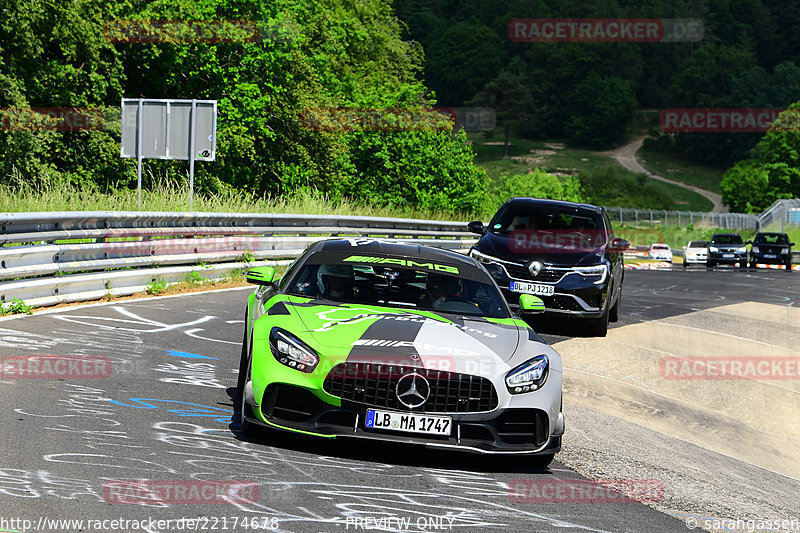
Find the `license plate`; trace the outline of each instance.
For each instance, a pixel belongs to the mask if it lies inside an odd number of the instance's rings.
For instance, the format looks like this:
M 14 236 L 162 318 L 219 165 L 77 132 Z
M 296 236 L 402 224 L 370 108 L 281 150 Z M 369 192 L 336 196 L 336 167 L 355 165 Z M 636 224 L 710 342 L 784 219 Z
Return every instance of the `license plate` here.
M 422 414 L 410 413 L 401 413 L 397 412 L 367 409 L 365 424 L 366 428 L 380 429 L 403 432 L 408 432 L 441 435 L 451 435 L 452 418 L 445 416 L 431 416 Z
M 511 281 L 510 286 L 510 290 L 513 292 L 549 296 L 554 295 L 554 287 L 550 285 Z
M 725 258 L 733 258 L 734 256 L 734 254 L 722 254 L 722 257 Z
M 776 254 L 764 254 L 763 258 L 775 259 L 777 257 Z

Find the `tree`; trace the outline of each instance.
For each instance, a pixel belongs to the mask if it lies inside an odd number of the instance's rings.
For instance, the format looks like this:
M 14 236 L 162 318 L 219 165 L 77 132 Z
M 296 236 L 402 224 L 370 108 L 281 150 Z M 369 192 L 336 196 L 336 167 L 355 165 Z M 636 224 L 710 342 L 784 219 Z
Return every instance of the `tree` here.
M 532 119 L 533 104 L 524 79 L 520 76 L 513 74 L 507 70 L 503 70 L 496 78 L 487 83 L 483 90 L 467 103 L 470 105 L 494 108 L 498 121 L 504 129 L 504 159 L 509 157 L 510 134 L 512 126 L 518 126 Z
M 636 106 L 636 101 L 627 83 L 616 77 L 601 77 L 593 71 L 575 88 L 570 101 L 573 114 L 566 127 L 567 133 L 574 142 L 592 146 L 596 148 L 606 146 L 622 138 L 627 123 L 633 116 Z

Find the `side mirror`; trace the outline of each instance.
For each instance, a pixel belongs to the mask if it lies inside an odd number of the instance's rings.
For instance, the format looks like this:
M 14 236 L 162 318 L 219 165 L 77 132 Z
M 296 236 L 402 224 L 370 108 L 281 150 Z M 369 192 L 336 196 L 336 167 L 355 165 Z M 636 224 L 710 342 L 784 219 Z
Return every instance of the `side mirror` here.
M 263 267 L 258 267 L 250 269 L 246 274 L 246 282 L 259 285 L 268 285 L 272 284 L 274 278 L 275 272 L 274 268 L 269 266 L 265 266 Z
M 481 235 L 483 235 L 487 232 L 481 221 L 472 221 L 467 224 L 467 227 L 470 232 L 475 233 Z
M 793 243 L 790 243 L 790 246 L 795 246 L 795 243 L 791 242 Z
M 745 242 L 746 246 L 748 244 L 752 245 L 753 244 L 752 241 L 749 240 Z
M 611 242 L 609 246 L 609 251 L 616 252 L 623 252 L 630 247 L 630 242 L 624 239 L 620 238 L 614 238 Z
M 521 294 L 519 300 L 520 314 L 539 314 L 545 312 L 545 306 L 541 298 L 528 294 Z

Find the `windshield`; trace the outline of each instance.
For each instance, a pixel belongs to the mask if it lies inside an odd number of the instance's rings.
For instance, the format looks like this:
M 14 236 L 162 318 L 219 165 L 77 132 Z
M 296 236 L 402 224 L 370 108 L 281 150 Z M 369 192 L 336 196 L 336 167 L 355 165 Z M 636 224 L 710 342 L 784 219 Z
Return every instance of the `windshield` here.
M 296 273 L 286 289 L 288 294 L 306 297 L 332 300 L 337 302 L 373 305 L 496 318 L 506 318 L 510 316 L 501 296 L 488 278 L 483 281 L 473 279 L 476 273 L 485 277 L 482 271 L 474 269 L 469 277 L 421 269 L 406 268 L 396 265 L 354 265 L 338 263 L 307 264 Z
M 753 244 L 779 244 L 784 245 L 789 243 L 788 237 L 784 234 L 770 234 L 767 233 L 763 234 L 758 234 L 755 239 Z
M 730 244 L 743 244 L 742 237 L 738 235 L 715 235 L 712 239 L 711 243 L 714 244 L 723 244 L 721 245 Z
M 513 231 L 557 231 L 580 232 L 584 230 L 603 230 L 602 216 L 598 213 L 594 214 L 580 213 L 574 208 L 556 208 L 550 207 L 534 211 L 522 205 L 506 205 L 498 212 L 491 225 L 490 230 L 494 233 L 509 233 Z
M 708 241 L 691 241 L 688 247 L 691 248 L 704 248 L 708 246 Z
M 669 247 L 666 245 L 654 245 L 653 244 L 652 249 L 657 250 L 669 250 Z

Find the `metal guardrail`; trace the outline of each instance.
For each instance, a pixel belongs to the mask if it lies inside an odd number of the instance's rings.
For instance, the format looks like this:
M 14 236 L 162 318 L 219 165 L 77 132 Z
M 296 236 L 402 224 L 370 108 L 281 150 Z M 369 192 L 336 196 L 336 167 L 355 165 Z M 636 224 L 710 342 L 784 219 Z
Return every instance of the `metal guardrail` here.
M 28 305 L 40 306 L 102 298 L 107 294 L 118 296 L 140 292 L 153 282 L 177 282 L 198 274 L 205 278 L 216 278 L 235 270 L 260 265 L 287 263 L 299 255 L 308 244 L 332 236 L 373 237 L 464 251 L 476 241 L 464 223 L 356 216 L 171 212 L 102 212 L 0 213 L 0 306 L 21 298 Z

